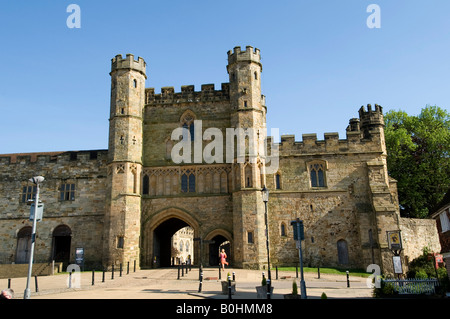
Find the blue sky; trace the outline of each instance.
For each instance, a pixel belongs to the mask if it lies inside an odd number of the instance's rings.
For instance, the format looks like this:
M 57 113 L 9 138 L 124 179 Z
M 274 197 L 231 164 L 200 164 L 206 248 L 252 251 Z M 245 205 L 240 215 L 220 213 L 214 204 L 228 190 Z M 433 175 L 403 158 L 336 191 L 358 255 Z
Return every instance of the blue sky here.
M 199 91 L 201 84 L 214 83 L 218 89 L 222 82 L 229 82 L 226 70 L 227 51 L 236 46 L 250 45 L 261 50 L 263 69 L 262 78 L 262 92 L 266 97 L 268 128 L 279 128 L 281 134 L 295 134 L 298 141 L 304 133 L 316 133 L 321 140 L 324 132 L 339 132 L 340 138 L 345 138 L 345 129 L 350 118 L 357 117 L 361 105 L 380 103 L 384 110 L 401 109 L 410 114 L 417 114 L 428 104 L 448 109 L 450 98 L 450 1 L 355 0 L 231 1 L 98 1 L 64 0 L 8 1 L 2 0 L 0 8 L 0 58 L 2 65 L 0 76 L 0 153 L 12 153 L 107 149 L 110 94 L 110 62 L 115 55 L 130 53 L 144 58 L 147 63 L 147 87 L 154 87 L 158 93 L 163 86 L 173 86 L 178 93 L 182 85 L 193 84 Z M 65 11 L 72 2 L 81 8 L 81 29 L 69 29 L 65 20 L 71 14 Z M 368 29 L 366 21 L 370 14 L 365 9 L 372 3 L 380 5 L 381 28 Z

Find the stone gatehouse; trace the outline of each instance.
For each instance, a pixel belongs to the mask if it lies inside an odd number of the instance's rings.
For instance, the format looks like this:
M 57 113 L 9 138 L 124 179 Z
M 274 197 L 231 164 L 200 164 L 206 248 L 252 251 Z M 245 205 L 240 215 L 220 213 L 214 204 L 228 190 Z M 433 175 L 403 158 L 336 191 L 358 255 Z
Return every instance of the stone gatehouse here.
M 136 261 L 140 267 L 170 266 L 172 262 L 171 237 L 180 229 L 190 225 L 193 235 L 193 259 L 195 264 L 217 265 L 219 247 L 225 247 L 231 266 L 262 269 L 267 263 L 265 208 L 260 189 L 265 185 L 270 191 L 268 206 L 268 222 L 271 262 L 278 265 L 293 265 L 299 260 L 290 222 L 298 217 L 304 222 L 305 236 L 303 243 L 305 264 L 311 266 L 329 266 L 365 269 L 370 264 L 377 264 L 386 272 L 392 272 L 392 255 L 387 246 L 386 231 L 401 230 L 404 239 L 403 262 L 419 255 L 423 246 L 440 249 L 435 223 L 432 219 L 413 224 L 399 216 L 396 182 L 387 173 L 383 113 L 380 105 L 360 107 L 358 117 L 350 117 L 344 139 L 336 133 L 325 133 L 323 141 L 314 134 L 303 134 L 301 142 L 291 135 L 282 135 L 279 142 L 269 137 L 261 142 L 260 135 L 265 135 L 267 106 L 261 91 L 262 67 L 259 50 L 248 46 L 243 51 L 239 46 L 228 52 L 227 70 L 230 80 L 217 88 L 212 84 L 203 84 L 198 92 L 193 85 L 182 86 L 180 93 L 172 87 L 162 87 L 160 94 L 145 86 L 147 77 L 145 61 L 130 54 L 114 56 L 111 65 L 111 98 L 109 118 L 109 144 L 107 150 L 70 151 L 48 153 L 6 154 L 0 156 L 0 262 L 26 262 L 31 231 L 27 201 L 35 194 L 35 187 L 27 179 L 37 175 L 45 176 L 40 197 L 45 204 L 44 218 L 38 225 L 35 256 L 37 262 L 56 260 L 74 261 L 76 247 L 84 248 L 86 265 L 109 265 Z M 249 136 L 244 143 L 245 155 L 237 153 L 237 144 L 221 152 L 220 145 L 227 145 L 228 136 L 208 133 L 211 127 L 224 133 L 231 128 L 252 129 L 258 137 L 253 142 Z M 258 153 L 261 143 L 268 146 L 266 153 Z M 174 154 L 182 156 L 183 161 L 174 161 Z M 183 136 L 172 136 L 178 127 Z M 419 237 L 415 233 L 428 234 Z

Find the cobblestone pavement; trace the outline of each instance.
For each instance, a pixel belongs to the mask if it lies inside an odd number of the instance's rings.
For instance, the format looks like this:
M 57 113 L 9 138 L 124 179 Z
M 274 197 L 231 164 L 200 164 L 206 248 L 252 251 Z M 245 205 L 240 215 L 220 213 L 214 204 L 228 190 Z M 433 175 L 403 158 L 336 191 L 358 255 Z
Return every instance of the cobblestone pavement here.
M 31 299 L 203 299 L 207 298 L 216 299 L 227 299 L 228 295 L 222 294 L 222 285 L 219 276 L 219 270 L 215 268 L 204 268 L 201 293 L 199 291 L 200 282 L 198 268 L 193 268 L 178 279 L 178 268 L 162 268 L 156 269 L 132 271 L 128 274 L 124 271 L 121 277 L 118 271 L 114 273 L 114 279 L 111 278 L 111 272 L 105 273 L 105 279 L 102 283 L 103 272 L 94 272 L 94 285 L 92 285 L 92 272 L 83 272 L 72 276 L 72 288 L 68 288 L 68 274 L 60 274 L 38 277 L 38 293 L 35 289 L 35 280 L 33 276 L 30 285 Z M 336 298 L 372 298 L 372 289 L 367 287 L 366 278 L 356 277 L 350 277 L 350 288 L 348 288 L 346 276 L 322 274 L 318 279 L 316 273 L 304 273 L 308 299 L 319 299 L 324 292 L 329 299 Z M 256 286 L 260 286 L 262 275 L 262 270 L 227 269 L 222 275 L 223 280 L 227 273 L 235 273 L 236 281 L 236 292 L 231 298 L 236 299 L 257 299 Z M 272 269 L 273 299 L 284 299 L 284 294 L 291 293 L 293 280 L 297 282 L 299 292 L 300 294 L 300 278 L 296 278 L 295 272 L 280 271 L 276 280 L 276 271 Z M 12 278 L 11 287 L 15 293 L 14 299 L 22 299 L 26 285 L 26 278 Z M 0 289 L 7 288 L 8 279 L 0 279 Z

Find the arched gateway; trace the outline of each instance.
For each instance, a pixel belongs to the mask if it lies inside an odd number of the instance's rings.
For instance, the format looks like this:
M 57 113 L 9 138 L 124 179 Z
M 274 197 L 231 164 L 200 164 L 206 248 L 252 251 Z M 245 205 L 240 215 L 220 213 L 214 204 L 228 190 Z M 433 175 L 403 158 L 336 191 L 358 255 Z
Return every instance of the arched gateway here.
M 218 265 L 218 254 L 219 248 L 225 248 L 230 254 L 232 237 L 228 231 L 217 229 L 212 230 L 207 234 L 202 236 L 203 232 L 201 228 L 201 223 L 190 213 L 184 210 L 177 208 L 166 208 L 154 214 L 148 219 L 143 221 L 141 247 L 142 267 L 167 267 L 172 265 L 171 254 L 171 238 L 177 231 L 189 225 L 193 229 L 194 239 L 193 260 L 196 265 L 200 264 L 213 266 Z M 203 239 L 203 246 L 200 247 L 199 237 Z

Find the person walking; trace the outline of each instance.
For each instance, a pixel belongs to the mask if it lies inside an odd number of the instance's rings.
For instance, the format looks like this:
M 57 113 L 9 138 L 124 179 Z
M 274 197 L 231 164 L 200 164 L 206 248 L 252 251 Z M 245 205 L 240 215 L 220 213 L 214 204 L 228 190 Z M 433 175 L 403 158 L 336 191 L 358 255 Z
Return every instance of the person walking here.
M 224 266 L 229 264 L 228 263 L 226 260 L 227 256 L 224 249 L 222 249 L 219 258 L 220 256 L 220 262 L 222 267 L 222 271 L 224 271 Z

